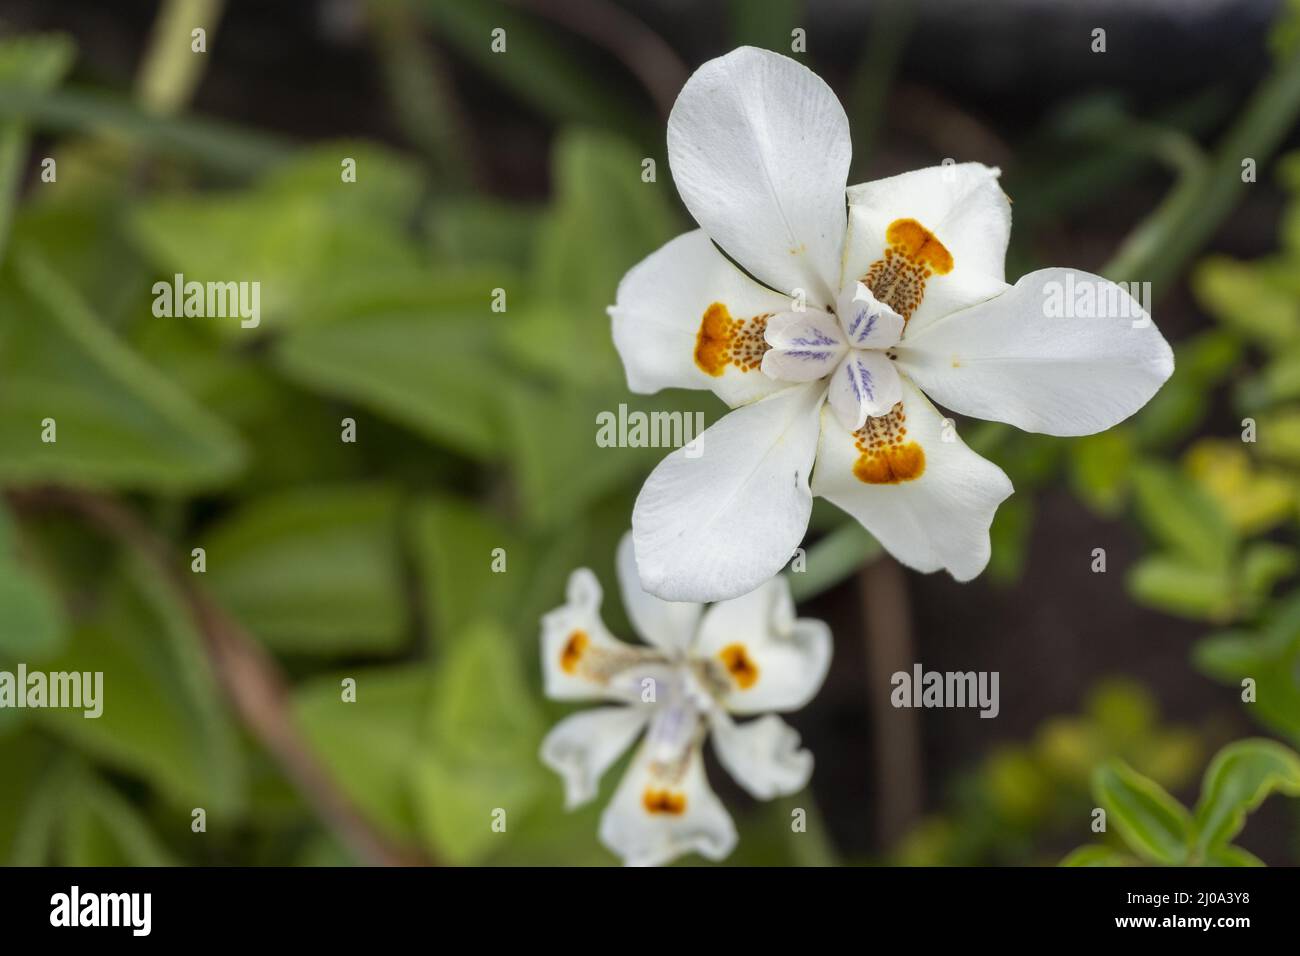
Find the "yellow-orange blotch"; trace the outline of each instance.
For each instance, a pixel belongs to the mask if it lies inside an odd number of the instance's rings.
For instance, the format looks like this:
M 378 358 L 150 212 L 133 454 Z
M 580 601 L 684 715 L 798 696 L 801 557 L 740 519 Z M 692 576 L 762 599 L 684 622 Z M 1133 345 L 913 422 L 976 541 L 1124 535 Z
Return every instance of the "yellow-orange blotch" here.
M 670 791 L 665 789 L 657 790 L 653 788 L 647 788 L 643 794 L 643 805 L 646 811 L 651 814 L 666 814 L 674 816 L 680 816 L 685 813 L 687 803 L 685 794 Z
M 730 364 L 745 372 L 753 371 L 761 367 L 762 359 L 768 348 L 765 338 L 765 331 L 770 312 L 747 319 L 733 319 L 724 303 L 714 302 L 705 311 L 697 334 L 694 359 L 697 366 L 711 377 L 721 377 Z
M 722 375 L 729 361 L 729 353 L 734 324 L 725 305 L 719 302 L 714 302 L 705 311 L 697 336 L 697 341 L 694 355 L 697 366 L 711 376 L 717 377 Z
M 569 674 L 575 674 L 580 661 L 590 642 L 588 635 L 583 630 L 576 630 L 570 634 L 561 654 L 560 664 L 563 671 Z
M 886 233 L 886 238 L 889 243 L 911 261 L 924 264 L 930 268 L 933 273 L 941 275 L 949 273 L 953 266 L 953 258 L 944 245 L 927 229 L 914 219 L 895 219 L 889 226 Z
M 925 465 L 925 457 L 923 449 L 913 441 L 900 445 L 894 445 L 861 454 L 854 465 L 854 474 L 860 481 L 870 484 L 897 484 L 915 479 L 923 473 Z
M 926 459 L 923 448 L 914 441 L 906 441 L 907 431 L 903 406 L 900 401 L 886 415 L 868 419 L 854 435 L 856 447 L 860 454 L 853 467 L 853 473 L 860 481 L 870 484 L 896 484 L 916 479 L 924 472 Z
M 740 689 L 744 690 L 754 686 L 759 676 L 759 668 L 749 656 L 744 645 L 739 643 L 734 643 L 723 648 L 719 653 L 719 658 Z

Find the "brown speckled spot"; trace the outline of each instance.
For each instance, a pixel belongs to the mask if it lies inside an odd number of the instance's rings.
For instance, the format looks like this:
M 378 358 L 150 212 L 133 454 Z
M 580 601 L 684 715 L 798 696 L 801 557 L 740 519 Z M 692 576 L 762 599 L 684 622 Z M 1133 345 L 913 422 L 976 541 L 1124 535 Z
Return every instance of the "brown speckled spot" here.
M 860 454 L 853 467 L 853 473 L 860 481 L 870 484 L 897 484 L 919 478 L 924 471 L 926 459 L 923 448 L 914 441 L 905 441 L 907 433 L 903 406 L 900 401 L 887 415 L 868 419 L 861 429 L 854 433 L 856 447 Z
M 766 313 L 747 319 L 733 319 L 726 306 L 720 302 L 714 302 L 704 312 L 696 340 L 694 359 L 698 367 L 711 376 L 720 377 L 730 365 L 746 372 L 760 368 L 763 357 L 769 347 L 764 337 L 767 322 L 772 313 Z
M 861 280 L 878 300 L 888 305 L 907 320 L 922 302 L 927 281 L 933 275 L 945 275 L 953 269 L 953 258 L 944 245 L 928 230 L 917 221 L 911 218 L 894 220 L 886 231 L 887 246 L 883 258 L 872 264 Z

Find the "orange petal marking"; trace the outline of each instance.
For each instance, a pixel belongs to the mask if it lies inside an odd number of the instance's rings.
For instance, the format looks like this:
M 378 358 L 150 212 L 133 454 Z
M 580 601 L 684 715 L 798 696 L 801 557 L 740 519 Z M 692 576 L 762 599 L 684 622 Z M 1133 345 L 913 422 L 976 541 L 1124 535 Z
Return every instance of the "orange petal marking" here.
M 757 681 L 759 676 L 759 669 L 749 656 L 744 645 L 739 643 L 733 643 L 723 648 L 718 655 L 727 671 L 742 690 L 750 689 Z
M 685 794 L 673 792 L 668 790 L 657 790 L 653 788 L 647 788 L 643 793 L 643 805 L 646 811 L 651 814 L 666 814 L 676 816 L 680 816 L 685 813 L 687 803 Z
M 853 467 L 854 476 L 866 484 L 897 484 L 919 478 L 925 469 L 925 452 L 915 441 L 906 441 L 905 418 L 901 401 L 887 415 L 875 418 L 868 418 L 863 427 L 854 433 L 856 447 L 860 454 Z
M 563 671 L 569 674 L 574 674 L 577 670 L 580 660 L 590 644 L 590 639 L 584 631 L 574 630 L 570 635 L 561 652 L 560 665 Z
M 861 280 L 870 289 L 877 299 L 887 304 L 906 319 L 918 308 L 924 296 L 926 283 L 932 275 L 943 275 L 951 272 L 954 263 L 952 255 L 935 235 L 914 219 L 895 219 L 886 230 L 887 247 L 883 258 L 873 263 Z
M 731 364 L 746 372 L 760 368 L 764 353 L 769 349 L 764 337 L 767 321 L 771 313 L 762 314 L 749 319 L 734 319 L 722 302 L 714 302 L 704 312 L 697 336 L 694 359 L 698 367 L 711 376 L 720 377 Z

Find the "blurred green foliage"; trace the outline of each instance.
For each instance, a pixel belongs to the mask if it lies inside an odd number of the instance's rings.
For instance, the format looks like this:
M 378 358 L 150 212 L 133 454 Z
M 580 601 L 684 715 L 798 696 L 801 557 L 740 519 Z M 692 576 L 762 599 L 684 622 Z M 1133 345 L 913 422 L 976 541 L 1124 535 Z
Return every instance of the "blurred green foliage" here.
M 187 576 L 194 548 L 203 548 L 203 584 L 286 673 L 290 711 L 336 786 L 389 841 L 454 864 L 611 863 L 596 841 L 597 816 L 621 770 L 613 767 L 592 806 L 564 813 L 559 782 L 536 759 L 541 735 L 567 709 L 543 700 L 536 660 L 537 618 L 561 600 L 568 571 L 588 564 L 604 581 L 610 627 L 628 633 L 610 567 L 638 485 L 663 451 L 596 447 L 596 413 L 652 405 L 627 393 L 604 311 L 626 269 L 686 226 L 667 176 L 641 181 L 642 157 L 663 159 L 662 130 L 629 82 L 592 83 L 603 68 L 584 45 L 502 0 L 367 5 L 393 108 L 415 153 L 350 140 L 295 148 L 267 134 L 155 110 L 114 93 L 61 87 L 76 53 L 65 36 L 0 39 L 0 481 L 8 491 L 56 484 L 115 495 L 143 514 Z M 106 710 L 98 721 L 62 710 L 0 711 L 0 862 L 98 864 L 357 862 L 236 714 L 184 595 L 140 554 L 65 513 L 0 507 L 0 663 L 106 672 Z M 1037 491 L 1064 479 L 1081 502 L 1108 519 L 1135 517 L 1150 545 L 1127 579 L 1137 602 L 1228 629 L 1196 647 L 1197 666 L 1234 687 L 1249 676 L 1259 694 L 1249 710 L 1270 730 L 1300 742 L 1300 606 L 1295 585 L 1296 470 L 1300 454 L 1300 200 L 1284 213 L 1278 253 L 1257 263 L 1208 258 L 1195 269 L 1192 286 L 1217 325 L 1177 343 L 1178 374 L 1138 417 L 1104 434 L 1067 442 L 971 423 L 967 439 L 1006 468 L 1020 492 L 997 512 L 990 578 L 1013 583 L 1025 565 Z M 1002 746 L 954 782 L 946 804 L 886 856 L 904 864 L 1045 862 L 1100 803 L 1121 839 L 1074 854 L 1070 862 L 1251 862 L 1232 842 L 1248 812 L 1270 792 L 1297 793 L 1296 756 L 1266 740 L 1234 743 L 1212 761 L 1195 814 L 1167 795 L 1188 783 L 1205 750 L 1201 728 L 1161 726 L 1150 693 L 1129 681 L 1097 687 L 1080 715 L 1048 719 L 1028 741 Z M 1012 265 L 1033 265 L 1032 230 L 1133 176 L 1147 158 L 1201 163 L 1191 140 L 1232 105 L 1198 96 L 1155 125 L 1133 121 L 1113 99 L 1094 95 L 1058 112 L 1009 178 L 1019 225 Z M 424 27 L 489 81 L 555 124 L 546 203 L 505 202 L 476 193 L 435 56 L 408 39 Z M 791 840 L 786 803 L 743 808 L 737 864 L 828 864 L 836 859 L 826 826 L 812 813 L 808 834 Z M 153 318 L 150 287 L 181 272 L 188 281 L 260 281 L 262 321 Z M 859 145 L 872 142 L 906 26 L 905 4 L 881 4 L 878 39 L 852 82 L 850 107 Z M 819 506 L 813 526 L 825 535 L 796 586 L 801 600 L 835 585 L 878 549 L 866 534 Z M 789 44 L 790 0 L 730 0 L 725 23 L 735 43 Z M 51 131 L 57 181 L 32 176 L 32 126 Z M 719 415 L 711 397 L 656 395 L 652 408 Z M 1223 394 L 1238 415 L 1255 419 L 1258 441 L 1244 445 L 1222 421 Z M 507 25 L 512 55 L 492 56 L 482 37 Z M 1300 195 L 1300 157 L 1276 167 L 1293 194 Z M 207 811 L 209 834 L 191 832 L 193 808 Z M 510 815 L 504 834 L 487 826 L 497 806 Z M 355 183 L 339 176 L 344 158 L 356 161 Z M 57 442 L 40 440 L 46 418 L 57 424 Z M 489 570 L 502 548 L 508 573 Z
M 1152 694 L 1129 679 L 1115 679 L 1101 683 L 1089 693 L 1082 714 L 1049 718 L 1027 743 L 1002 745 L 951 784 L 942 812 L 924 820 L 902 840 L 890 861 L 905 865 L 1041 865 L 1051 859 L 1044 848 L 1082 830 L 1093 804 L 1089 791 L 1091 771 L 1102 761 L 1119 757 L 1143 767 L 1164 785 L 1176 789 L 1189 781 L 1204 752 L 1199 729 L 1161 725 Z
M 1231 842 L 1246 824 L 1246 816 L 1274 792 L 1300 797 L 1300 754 L 1276 742 L 1264 739 L 1247 739 L 1225 746 L 1213 759 L 1205 773 L 1200 798 L 1194 812 L 1190 812 L 1155 781 L 1139 773 L 1120 760 L 1111 760 L 1095 769 L 1092 779 L 1092 793 L 1107 815 L 1104 823 L 1098 819 L 1102 832 L 1118 834 L 1117 844 L 1081 846 L 1064 860 L 1066 866 L 1172 865 L 1261 866 L 1259 858 Z

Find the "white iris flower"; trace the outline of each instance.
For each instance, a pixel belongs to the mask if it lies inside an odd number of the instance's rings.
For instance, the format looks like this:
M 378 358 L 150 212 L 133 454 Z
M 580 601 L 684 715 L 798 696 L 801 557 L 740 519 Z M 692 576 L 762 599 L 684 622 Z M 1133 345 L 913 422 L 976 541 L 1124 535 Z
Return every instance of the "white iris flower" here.
M 709 388 L 733 409 L 703 435 L 702 454 L 672 453 L 651 473 L 636 503 L 632 522 L 639 575 L 646 590 L 669 601 L 715 601 L 742 595 L 778 573 L 805 536 L 814 494 L 850 513 L 901 562 L 922 572 L 946 569 L 960 581 L 979 575 L 990 557 L 989 525 L 1013 486 L 1000 468 L 971 451 L 926 396 L 957 412 L 1051 435 L 1078 436 L 1105 430 L 1141 409 L 1173 371 L 1173 353 L 1140 304 L 1121 287 L 1097 276 L 1061 268 L 1033 272 L 1012 286 L 1003 281 L 1011 205 L 998 184 L 998 170 L 970 163 L 929 168 L 845 189 L 851 151 L 847 117 L 833 93 L 816 75 L 788 57 L 746 47 L 704 64 L 686 83 L 668 121 L 668 150 L 676 186 L 701 228 L 674 239 L 628 272 L 611 307 L 613 333 L 632 391 L 649 394 L 665 387 Z
M 818 620 L 796 619 L 787 581 L 779 576 L 742 597 L 710 606 L 666 602 L 642 591 L 634 561 L 630 534 L 620 544 L 617 570 L 624 604 L 645 645 L 628 644 L 610 635 L 600 616 L 602 593 L 595 575 L 585 568 L 572 572 L 565 604 L 543 618 L 541 640 L 546 694 L 555 699 L 607 700 L 615 703 L 577 713 L 559 722 L 542 742 L 541 759 L 563 777 L 569 808 L 594 800 L 600 777 L 639 736 L 644 738 L 600 823 L 600 840 L 629 865 L 660 865 L 691 851 L 716 861 L 730 854 L 737 838 L 732 820 L 706 779 L 701 751 L 708 736 L 721 765 L 754 797 L 765 800 L 801 790 L 811 777 L 813 757 L 799 746 L 799 734 L 775 713 L 802 708 L 819 690 L 829 667 L 832 645 L 828 627 Z M 732 715 L 765 715 L 741 724 Z

